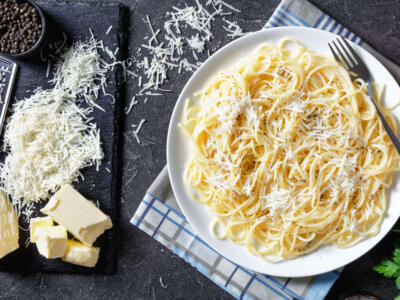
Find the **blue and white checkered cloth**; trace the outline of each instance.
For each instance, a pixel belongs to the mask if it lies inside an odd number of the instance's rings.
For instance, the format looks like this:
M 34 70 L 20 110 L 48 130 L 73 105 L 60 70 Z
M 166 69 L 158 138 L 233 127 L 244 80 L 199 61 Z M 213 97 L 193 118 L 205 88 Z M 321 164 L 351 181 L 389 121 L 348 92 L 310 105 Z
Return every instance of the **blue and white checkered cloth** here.
M 317 276 L 302 278 L 280 278 L 258 273 L 247 269 L 230 261 L 218 253 L 199 237 L 180 210 L 172 191 L 169 178 L 166 166 L 150 187 L 130 222 L 139 228 L 168 248 L 195 267 L 212 281 L 238 299 L 295 299 L 316 300 L 323 299 L 339 276 L 340 271 L 334 271 Z M 356 35 L 322 12 L 306 0 L 283 0 L 267 23 L 264 28 L 283 26 L 304 26 L 317 28 L 329 31 L 345 37 L 365 48 L 376 56 L 393 74 L 396 78 L 400 80 L 400 68 L 382 56 L 366 44 Z

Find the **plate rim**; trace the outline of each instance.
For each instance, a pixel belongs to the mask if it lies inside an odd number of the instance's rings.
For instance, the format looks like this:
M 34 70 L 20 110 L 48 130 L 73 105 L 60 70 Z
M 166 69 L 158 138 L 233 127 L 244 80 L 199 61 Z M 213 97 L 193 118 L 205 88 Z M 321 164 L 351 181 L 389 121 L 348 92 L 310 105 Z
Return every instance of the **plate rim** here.
M 201 239 L 205 242 L 215 251 L 220 255 L 232 262 L 250 270 L 273 276 L 298 278 L 318 275 L 339 269 L 353 262 L 371 250 L 389 234 L 396 222 L 394 222 L 383 236 L 375 242 L 368 246 L 364 252 L 361 251 L 357 256 L 349 261 L 338 263 L 337 266 L 323 269 L 317 272 L 304 272 L 300 274 L 296 273 L 293 274 L 270 272 L 266 270 L 255 269 L 244 265 L 236 260 L 221 253 L 221 251 L 215 247 L 214 243 L 204 236 L 201 231 L 196 228 L 190 220 L 190 214 L 186 210 L 178 195 L 177 190 L 177 180 L 172 171 L 173 167 L 171 162 L 174 149 L 174 145 L 172 142 L 173 126 L 177 126 L 178 122 L 174 122 L 179 117 L 177 116 L 180 105 L 184 105 L 186 101 L 183 96 L 192 84 L 193 79 L 210 60 L 212 57 L 216 56 L 246 39 L 251 39 L 253 36 L 267 34 L 272 31 L 290 30 L 297 31 L 307 31 L 325 34 L 335 37 L 341 37 L 338 35 L 321 29 L 298 26 L 285 26 L 258 30 L 248 34 L 235 40 L 230 42 L 219 49 L 203 62 L 199 68 L 191 75 L 181 91 L 174 106 L 171 116 L 168 128 L 166 148 L 167 163 L 167 167 L 171 185 L 175 198 L 178 203 L 179 207 L 189 223 L 197 233 Z M 364 51 L 370 55 L 380 65 L 381 65 L 392 79 L 397 82 L 390 71 L 386 67 L 373 53 L 349 40 L 348 41 L 359 50 Z M 388 207 L 380 225 L 380 231 L 385 218 L 387 219 Z M 391 201 L 389 194 L 387 202 Z M 399 219 L 400 211 L 396 219 Z M 357 247 L 357 244 L 349 248 Z M 317 252 L 320 248 L 311 253 Z M 285 261 L 295 260 L 295 258 Z M 400 85 L 398 88 L 400 93 Z M 365 239 L 373 238 L 374 236 Z

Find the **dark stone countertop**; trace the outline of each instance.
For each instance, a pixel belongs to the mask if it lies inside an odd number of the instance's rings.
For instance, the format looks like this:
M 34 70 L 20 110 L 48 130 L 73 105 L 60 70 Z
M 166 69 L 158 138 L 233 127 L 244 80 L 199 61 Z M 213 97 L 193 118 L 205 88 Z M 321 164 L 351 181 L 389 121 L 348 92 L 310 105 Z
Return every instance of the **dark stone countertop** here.
M 6 273 L 0 273 L 0 299 L 169 299 L 232 299 L 232 297 L 178 257 L 129 223 L 129 221 L 148 187 L 166 163 L 165 152 L 166 135 L 170 116 L 179 93 L 190 74 L 183 74 L 171 79 L 172 93 L 167 93 L 162 97 L 149 98 L 147 104 L 137 105 L 132 113 L 126 118 L 123 142 L 123 164 L 122 201 L 119 252 L 117 256 L 117 272 L 110 276 L 88 275 L 53 275 L 42 274 L 22 275 Z M 356 33 L 383 54 L 400 65 L 400 0 L 312 0 L 316 5 Z M 345 268 L 340 278 L 333 287 L 327 299 L 340 299 L 348 292 L 363 290 L 376 295 L 383 299 L 391 299 L 398 294 L 393 281 L 386 279 L 372 271 L 371 267 L 382 259 L 391 251 L 394 237 L 391 233 L 378 246 L 358 260 Z M 147 13 L 156 24 L 163 19 L 167 10 L 179 1 L 135 0 L 136 1 L 123 0 L 124 4 L 131 8 L 130 17 L 129 43 L 132 50 L 142 43 L 144 26 L 143 19 Z M 245 31 L 259 30 L 280 2 L 276 0 L 266 1 L 254 0 L 225 0 L 242 11 L 235 18 Z M 130 134 L 131 124 L 137 124 L 141 118 L 146 118 L 147 122 L 140 133 L 142 144 L 138 145 Z M 212 45 L 213 50 L 225 44 L 229 41 L 223 32 L 216 32 Z M 132 85 L 127 85 L 127 99 L 131 99 Z M 160 276 L 165 286 L 160 285 Z

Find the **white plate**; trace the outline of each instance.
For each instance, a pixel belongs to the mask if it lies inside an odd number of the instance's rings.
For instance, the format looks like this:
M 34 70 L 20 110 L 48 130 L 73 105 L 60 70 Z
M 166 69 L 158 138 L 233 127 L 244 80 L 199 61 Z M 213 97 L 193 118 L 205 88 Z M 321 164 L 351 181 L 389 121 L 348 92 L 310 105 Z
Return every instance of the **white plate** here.
M 210 231 L 212 216 L 207 207 L 191 199 L 183 179 L 184 169 L 191 151 L 183 132 L 178 128 L 178 124 L 182 119 L 182 114 L 185 102 L 189 97 L 193 99 L 193 94 L 204 87 L 208 80 L 219 71 L 225 69 L 244 55 L 253 51 L 260 45 L 266 42 L 271 43 L 277 43 L 282 37 L 291 37 L 297 39 L 306 47 L 322 54 L 330 55 L 327 43 L 338 36 L 321 30 L 298 27 L 281 27 L 255 32 L 239 39 L 225 46 L 209 58 L 193 75 L 184 88 L 175 106 L 170 123 L 167 144 L 167 157 L 169 174 L 174 193 L 183 212 L 193 227 L 205 241 L 226 258 L 238 264 L 255 271 L 275 276 L 290 277 L 301 277 L 319 274 L 339 268 L 357 259 L 377 244 L 390 230 L 400 215 L 400 201 L 392 201 L 400 199 L 399 178 L 397 178 L 390 192 L 390 199 L 387 212 L 378 235 L 369 238 L 350 248 L 342 249 L 335 246 L 326 246 L 302 257 L 277 263 L 270 263 L 259 257 L 253 256 L 242 246 L 236 244 L 229 240 L 219 240 L 213 237 Z M 365 50 L 353 44 L 361 57 L 368 67 L 375 81 L 386 86 L 385 101 L 386 105 L 394 104 L 399 100 L 400 88 L 394 79 L 381 63 Z M 400 108 L 393 112 L 400 120 Z

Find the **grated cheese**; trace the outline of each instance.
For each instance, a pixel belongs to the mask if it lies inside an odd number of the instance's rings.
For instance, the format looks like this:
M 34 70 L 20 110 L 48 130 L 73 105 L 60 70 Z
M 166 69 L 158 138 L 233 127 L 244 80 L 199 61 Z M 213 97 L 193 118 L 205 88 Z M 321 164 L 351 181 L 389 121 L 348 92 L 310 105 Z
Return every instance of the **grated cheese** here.
M 55 84 L 54 85 L 56 89 L 67 89 L 71 94 L 71 98 L 84 99 L 91 107 L 95 107 L 104 111 L 104 109 L 94 102 L 98 97 L 101 90 L 104 92 L 106 83 L 106 74 L 117 62 L 109 64 L 101 60 L 100 56 L 97 49 L 101 49 L 107 52 L 102 43 L 94 38 L 92 33 L 92 37 L 88 41 L 84 42 L 78 41 L 64 53 L 58 61 L 55 66 L 54 78 L 48 82 Z M 110 96 L 114 99 L 114 98 L 111 94 Z
M 150 29 L 152 35 L 148 42 L 148 43 L 150 47 L 152 43 L 154 40 L 156 44 L 158 44 L 157 35 L 159 34 L 160 30 L 158 30 L 155 32 L 152 26 L 150 19 L 148 15 L 146 15 L 146 19 L 145 21 L 148 25 Z
M 165 285 L 162 277 L 159 277 L 159 281 L 161 286 L 162 286 L 162 288 L 166 289 L 167 287 L 166 283 Z
M 144 21 L 148 26 L 150 32 L 148 37 L 144 37 L 147 43 L 141 45 L 135 52 L 142 56 L 138 61 L 135 67 L 138 73 L 144 73 L 145 77 L 139 77 L 138 82 L 138 86 L 143 88 L 134 96 L 151 95 L 144 93 L 149 90 L 152 92 L 159 90 L 163 84 L 168 82 L 168 72 L 175 70 L 180 74 L 183 71 L 194 72 L 200 64 L 198 55 L 195 53 L 202 53 L 206 48 L 206 43 L 212 39 L 213 35 L 211 30 L 212 24 L 215 18 L 231 14 L 233 10 L 234 12 L 241 12 L 222 0 L 211 0 L 206 3 L 206 7 L 201 4 L 199 0 L 193 0 L 194 5 L 189 6 L 186 2 L 185 7 L 179 7 L 173 6 L 172 11 L 166 12 L 166 20 L 163 26 L 164 31 L 155 28 L 147 14 Z M 240 27 L 231 22 L 225 21 L 229 24 L 227 28 L 231 31 L 232 38 L 243 35 Z M 183 57 L 185 48 L 191 49 L 195 63 L 191 62 L 186 58 Z M 187 28 L 195 32 L 186 37 Z M 146 49 L 147 55 L 143 54 L 142 49 Z M 230 11 L 224 11 L 229 8 Z
M 280 189 L 273 190 L 269 193 L 263 196 L 262 197 L 263 202 L 262 206 L 264 210 L 268 209 L 269 211 L 269 215 L 275 217 L 286 210 L 290 204 L 293 198 L 290 191 L 285 189 L 280 188 Z
M 199 53 L 203 52 L 204 50 L 205 45 L 205 41 L 203 39 L 199 38 L 199 36 L 197 33 L 194 37 L 193 35 L 190 39 L 187 39 L 189 47 L 194 50 L 198 52 Z M 196 59 L 197 61 L 197 58 Z
M 244 33 L 242 29 L 237 23 L 238 22 L 232 22 L 224 18 L 224 20 L 227 24 L 228 22 L 228 26 L 223 26 L 224 29 L 228 32 L 227 36 L 233 38 L 233 39 L 239 37 L 246 35 L 246 33 Z
M 109 34 L 113 26 L 111 24 L 105 33 L 107 36 Z
M 134 106 L 139 102 L 135 100 L 135 96 L 134 96 L 131 101 L 129 107 L 125 110 L 125 114 L 128 115 L 131 111 Z
M 133 132 L 133 134 L 138 143 L 139 144 L 140 144 L 140 140 L 138 136 L 139 133 L 143 125 L 146 121 L 146 119 L 141 119 L 141 120 L 138 125 L 132 125 L 133 128 L 135 128 Z
M 50 81 L 55 86 L 50 90 L 36 89 L 31 96 L 14 104 L 12 108 L 13 112 L 6 125 L 4 136 L 4 150 L 8 152 L 5 161 L 0 167 L 0 180 L 1 184 L 12 199 L 14 205 L 20 210 L 25 206 L 24 215 L 28 220 L 32 212 L 32 203 L 47 199 L 59 186 L 76 181 L 82 176 L 80 169 L 94 165 L 98 171 L 103 156 L 99 130 L 89 115 L 95 107 L 103 109 L 94 102 L 106 84 L 106 74 L 109 67 L 102 62 L 97 49 L 102 47 L 100 42 L 92 38 L 85 42 L 77 42 L 69 49 L 61 55 L 61 59 L 55 64 L 54 78 Z M 86 108 L 81 105 L 82 101 L 88 104 Z

